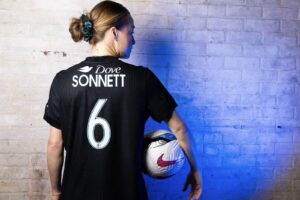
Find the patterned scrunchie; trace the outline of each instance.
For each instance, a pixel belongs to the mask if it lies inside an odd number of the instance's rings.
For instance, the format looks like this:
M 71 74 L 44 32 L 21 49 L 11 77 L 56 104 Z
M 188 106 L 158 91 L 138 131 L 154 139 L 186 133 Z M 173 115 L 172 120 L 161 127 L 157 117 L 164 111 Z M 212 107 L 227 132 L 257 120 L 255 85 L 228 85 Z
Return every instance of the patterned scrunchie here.
M 83 34 L 84 40 L 88 42 L 92 38 L 93 34 L 92 31 L 93 33 L 92 29 L 93 31 L 93 26 L 92 22 L 89 18 L 89 17 L 83 14 L 82 14 L 80 18 L 82 20 L 83 24 L 83 28 L 82 32 Z

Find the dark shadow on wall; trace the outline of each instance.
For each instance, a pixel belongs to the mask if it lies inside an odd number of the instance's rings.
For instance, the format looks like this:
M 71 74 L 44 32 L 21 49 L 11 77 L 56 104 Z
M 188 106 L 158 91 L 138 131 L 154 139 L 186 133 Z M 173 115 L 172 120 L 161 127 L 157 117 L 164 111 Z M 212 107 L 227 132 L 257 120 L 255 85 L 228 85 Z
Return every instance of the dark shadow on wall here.
M 280 127 L 266 127 L 276 134 L 265 142 L 259 140 L 260 134 L 264 131 L 266 124 L 254 120 L 253 123 L 244 124 L 237 121 L 230 124 L 223 123 L 216 112 L 209 117 L 215 120 L 208 120 L 205 113 L 212 111 L 209 105 L 198 106 L 196 102 L 200 99 L 202 87 L 191 87 L 190 77 L 194 71 L 186 74 L 181 74 L 181 70 L 184 66 L 188 70 L 189 57 L 179 50 L 179 44 L 166 38 L 157 38 L 151 35 L 146 37 L 152 41 L 140 43 L 141 54 L 135 54 L 136 57 L 142 56 L 141 63 L 151 69 L 158 77 L 175 99 L 178 104 L 177 110 L 189 129 L 194 139 L 196 146 L 200 169 L 202 171 L 203 189 L 201 200 L 266 200 L 289 199 L 296 200 L 299 196 L 300 180 L 300 157 L 297 153 L 286 152 L 287 156 L 278 156 L 256 152 L 255 148 L 241 152 L 240 144 L 249 145 L 262 144 L 268 146 L 268 144 L 280 143 L 283 134 L 293 134 L 292 138 L 299 134 L 299 128 Z M 185 200 L 188 195 L 190 188 L 185 192 L 181 192 L 189 169 L 187 161 L 182 170 L 177 174 L 167 179 L 154 179 L 144 174 L 150 200 L 158 200 L 162 199 L 167 200 Z M 159 124 L 151 119 L 146 122 L 145 133 L 153 130 L 162 129 L 168 129 L 165 123 Z M 298 138 L 293 149 L 298 149 L 300 140 L 298 135 Z
M 197 150 L 198 166 L 200 166 L 200 172 L 202 167 L 201 163 L 206 162 L 203 157 L 203 138 L 205 132 L 209 132 L 208 130 L 204 130 L 203 111 L 192 103 L 194 99 L 192 93 L 200 92 L 196 88 L 190 89 L 188 93 L 181 93 L 187 86 L 189 83 L 189 78 L 180 73 L 180 68 L 185 67 L 186 63 L 187 57 L 180 49 L 179 45 L 175 42 L 168 39 L 170 38 L 157 38 L 151 34 L 151 35 L 146 36 L 150 41 L 139 44 L 139 49 L 142 53 L 143 60 L 141 60 L 141 64 L 151 69 L 158 77 L 174 98 L 178 105 L 176 109 L 177 113 L 181 116 L 188 128 L 193 139 L 193 142 Z M 144 174 L 144 176 L 150 200 L 183 200 L 187 199 L 190 190 L 190 186 L 184 193 L 182 190 L 188 173 L 190 168 L 187 160 L 185 160 L 184 166 L 180 172 L 173 176 L 166 179 L 156 179 Z M 151 118 L 149 118 L 145 127 L 145 133 L 153 130 L 162 129 L 169 130 L 167 124 L 163 122 L 160 124 L 155 121 Z M 141 55 L 136 53 L 135 57 L 139 57 Z M 140 41 L 136 41 L 138 45 Z M 174 74 L 178 74 L 175 78 Z M 164 31 L 160 29 L 159 31 Z

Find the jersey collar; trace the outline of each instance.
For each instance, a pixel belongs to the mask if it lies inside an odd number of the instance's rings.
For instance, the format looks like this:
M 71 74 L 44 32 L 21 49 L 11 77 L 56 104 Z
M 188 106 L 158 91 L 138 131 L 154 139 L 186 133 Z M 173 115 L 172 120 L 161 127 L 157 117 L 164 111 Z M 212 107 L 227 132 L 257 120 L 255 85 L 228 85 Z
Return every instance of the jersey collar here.
M 108 55 L 106 56 L 92 56 L 86 57 L 85 61 L 88 62 L 113 62 L 118 60 L 118 57 Z

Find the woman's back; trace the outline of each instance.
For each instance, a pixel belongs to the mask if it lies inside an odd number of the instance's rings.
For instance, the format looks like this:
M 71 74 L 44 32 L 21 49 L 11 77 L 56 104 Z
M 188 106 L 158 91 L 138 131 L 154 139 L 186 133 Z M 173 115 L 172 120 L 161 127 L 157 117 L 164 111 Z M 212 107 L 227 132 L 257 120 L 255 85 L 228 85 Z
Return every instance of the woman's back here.
M 169 118 L 176 105 L 175 101 L 152 72 L 148 68 L 131 65 L 123 62 L 112 56 L 96 56 L 88 57 L 82 62 L 58 73 L 53 82 L 48 103 L 46 107 L 44 118 L 62 131 L 62 135 L 66 152 L 66 160 L 62 186 L 62 199 L 119 199 L 121 194 L 122 199 L 147 199 L 147 194 L 141 171 L 141 164 L 142 146 L 145 122 L 151 114 L 158 122 Z

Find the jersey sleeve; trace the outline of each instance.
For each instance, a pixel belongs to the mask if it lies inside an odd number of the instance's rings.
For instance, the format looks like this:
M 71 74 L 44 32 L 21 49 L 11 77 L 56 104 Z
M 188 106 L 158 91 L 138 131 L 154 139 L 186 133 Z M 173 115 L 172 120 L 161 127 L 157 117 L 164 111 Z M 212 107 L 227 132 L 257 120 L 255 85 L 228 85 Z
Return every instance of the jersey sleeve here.
M 45 105 L 45 110 L 43 118 L 46 121 L 51 125 L 56 128 L 61 129 L 60 116 L 60 98 L 59 91 L 58 91 L 60 87 L 58 80 L 58 75 L 57 73 L 53 80 L 50 88 L 49 97 L 46 106 Z
M 174 110 L 177 106 L 177 104 L 174 99 L 161 82 L 157 77 L 151 70 L 146 67 L 145 67 L 147 74 L 146 82 L 147 88 L 147 108 L 150 115 L 154 120 L 160 123 L 162 121 L 168 121 L 170 118 Z

